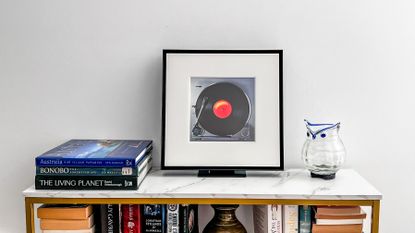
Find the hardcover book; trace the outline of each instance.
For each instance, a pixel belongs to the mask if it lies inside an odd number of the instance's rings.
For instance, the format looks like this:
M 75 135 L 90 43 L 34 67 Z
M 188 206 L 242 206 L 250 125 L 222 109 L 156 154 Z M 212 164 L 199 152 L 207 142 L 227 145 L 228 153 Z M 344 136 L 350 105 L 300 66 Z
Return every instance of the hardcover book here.
M 284 233 L 298 233 L 298 221 L 299 217 L 298 213 L 299 207 L 298 205 L 283 205 L 283 219 L 284 223 L 283 227 L 284 229 Z
M 319 225 L 313 224 L 312 229 L 312 233 L 362 233 L 363 226 L 361 225 L 363 224 L 353 225 L 332 225 L 328 226 L 324 225 Z
M 317 207 L 317 209 L 315 217 L 318 219 L 365 219 L 366 217 L 366 213 L 362 210 L 360 206 L 352 206 L 348 207 Z
M 136 204 L 123 204 L 122 206 L 121 204 L 122 218 L 122 233 L 141 233 L 141 216 L 140 205 Z
M 142 161 L 135 167 L 36 167 L 36 175 L 59 176 L 128 176 L 137 177 L 146 165 L 152 160 L 151 151 L 146 153 L 146 154 Z
M 321 225 L 348 225 L 363 224 L 363 219 L 316 219 L 316 224 Z
M 198 219 L 198 205 L 190 205 L 184 204 L 179 206 L 179 233 L 197 233 L 199 232 Z
M 307 205 L 303 205 L 299 206 L 299 233 L 311 233 L 311 207 Z
M 79 219 L 69 219 L 71 220 L 63 219 L 40 219 L 40 229 L 45 230 L 75 230 L 90 229 L 94 224 L 94 216 L 93 214 L 86 219 L 77 220 Z
M 79 204 L 42 204 L 37 210 L 37 214 L 38 218 L 47 219 L 87 219 L 92 214 L 93 210 L 92 206 L 91 205 Z
M 104 233 L 119 233 L 120 231 L 120 213 L 121 215 L 120 209 L 120 205 L 116 204 L 103 204 L 105 205 L 101 205 L 101 232 Z
M 359 206 L 318 206 L 317 209 L 317 213 L 315 214 L 332 215 L 349 215 L 360 214 L 361 212 L 361 207 Z
M 148 140 L 71 140 L 41 155 L 36 158 L 36 166 L 42 167 L 63 167 L 67 166 L 74 167 L 136 167 L 146 154 L 146 152 L 151 150 L 152 146 L 152 141 Z
M 253 209 L 254 225 L 254 232 L 257 233 L 283 233 L 282 226 L 282 206 L 280 205 L 254 205 Z
M 96 230 L 95 226 L 93 226 L 93 227 L 89 229 L 75 230 L 42 230 L 42 233 L 93 233 L 97 232 L 97 233 L 101 231 Z
M 155 204 L 145 204 L 143 205 L 142 206 L 142 212 L 143 220 L 142 218 L 143 225 L 142 229 L 143 229 L 142 233 L 164 233 L 165 231 L 165 205 Z
M 122 176 L 113 177 L 105 176 L 101 177 L 97 176 L 50 176 L 36 175 L 35 180 L 35 188 L 41 190 L 45 190 L 49 189 L 54 190 L 136 190 L 143 180 L 153 165 L 150 163 L 143 168 L 143 170 L 139 176 L 140 177 Z
M 167 225 L 166 227 L 167 233 L 179 233 L 179 204 L 168 204 L 167 207 Z

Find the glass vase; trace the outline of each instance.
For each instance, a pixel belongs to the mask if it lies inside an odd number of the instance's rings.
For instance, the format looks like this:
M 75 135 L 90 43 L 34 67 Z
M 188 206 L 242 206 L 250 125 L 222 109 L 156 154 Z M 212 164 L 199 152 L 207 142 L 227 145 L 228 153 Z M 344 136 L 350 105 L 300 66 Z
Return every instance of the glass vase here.
M 306 168 L 311 172 L 311 176 L 326 179 L 331 179 L 335 178 L 335 173 L 339 170 L 345 159 L 346 151 L 343 143 L 339 136 L 340 123 L 332 124 L 314 124 L 305 120 L 306 128 L 307 128 L 306 139 L 302 151 L 302 158 Z

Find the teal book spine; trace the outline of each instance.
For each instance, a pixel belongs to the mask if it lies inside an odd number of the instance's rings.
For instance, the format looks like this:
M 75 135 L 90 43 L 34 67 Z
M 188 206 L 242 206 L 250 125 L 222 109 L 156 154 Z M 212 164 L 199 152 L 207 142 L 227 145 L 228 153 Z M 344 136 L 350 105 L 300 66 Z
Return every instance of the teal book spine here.
M 307 205 L 301 205 L 299 208 L 299 233 L 311 233 L 311 207 Z
M 130 167 L 117 167 L 113 168 L 107 167 L 100 167 L 96 168 L 86 167 L 36 167 L 36 174 L 39 175 L 62 176 L 133 176 L 138 177 L 138 169 Z

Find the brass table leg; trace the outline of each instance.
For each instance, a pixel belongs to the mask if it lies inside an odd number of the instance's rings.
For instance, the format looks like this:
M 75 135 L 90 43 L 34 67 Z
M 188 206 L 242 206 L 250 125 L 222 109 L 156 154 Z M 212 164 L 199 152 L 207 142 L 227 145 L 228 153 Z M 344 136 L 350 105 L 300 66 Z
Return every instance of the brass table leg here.
M 379 226 L 380 208 L 380 201 L 378 200 L 374 200 L 372 206 L 372 228 L 371 233 L 379 233 Z
M 26 197 L 25 199 L 25 203 L 26 221 L 26 232 L 29 233 L 35 233 L 34 218 L 34 205 L 31 201 L 31 199 Z

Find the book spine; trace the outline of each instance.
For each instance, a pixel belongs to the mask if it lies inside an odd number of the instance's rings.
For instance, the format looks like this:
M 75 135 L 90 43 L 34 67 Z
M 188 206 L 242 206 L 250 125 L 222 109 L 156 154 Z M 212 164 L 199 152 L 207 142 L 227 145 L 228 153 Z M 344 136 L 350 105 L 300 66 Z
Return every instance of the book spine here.
M 135 178 L 138 174 L 138 168 L 126 167 L 115 168 L 105 167 L 49 167 L 36 167 L 36 175 L 55 176 L 135 176 Z
M 101 232 L 104 233 L 108 233 L 108 216 L 107 218 L 108 212 L 107 205 L 103 204 L 104 205 L 100 205 L 100 218 Z
M 307 205 L 303 205 L 299 206 L 299 233 L 311 233 L 311 207 Z
M 46 176 L 36 175 L 35 180 L 35 188 L 40 190 L 44 189 L 67 190 L 134 190 L 138 188 L 137 181 L 137 177 L 100 177 L 78 176 L 61 176 L 57 177 L 51 176 Z
M 153 205 L 148 204 L 146 205 L 142 205 L 143 207 L 143 233 L 165 233 L 165 229 L 164 228 L 166 224 L 165 223 L 165 205 L 161 205 L 157 204 Z
M 141 233 L 141 218 L 140 205 L 134 204 L 122 204 L 121 207 L 122 215 L 121 213 L 122 219 L 122 233 Z
M 298 221 L 299 217 L 298 216 L 298 212 L 299 206 L 297 205 L 284 205 L 283 208 L 283 219 L 284 223 L 283 227 L 284 229 L 284 233 L 298 233 Z
M 94 205 L 92 205 L 93 209 L 94 217 L 94 225 L 93 229 L 91 229 L 93 233 L 96 232 L 102 232 L 101 229 L 101 223 L 102 217 L 101 219 L 102 213 L 102 205 L 98 204 Z
M 199 233 L 198 216 L 198 205 L 189 205 L 189 211 L 187 215 L 188 216 L 187 220 L 188 224 L 188 232 L 191 233 Z
M 95 226 L 94 226 L 89 229 L 77 230 L 43 230 L 40 232 L 45 233 L 99 233 L 100 231 L 99 232 Z
M 170 204 L 168 205 L 167 206 L 167 223 L 166 230 L 167 228 L 167 233 L 179 233 L 179 205 L 177 204 Z
M 189 205 L 185 204 L 181 205 L 180 204 L 179 211 L 179 225 L 181 226 L 179 230 L 180 233 L 189 233 L 188 230 L 188 220 L 187 222 L 188 216 L 188 212 Z
M 268 229 L 267 233 L 268 232 L 275 233 L 283 233 L 283 226 L 282 228 L 283 222 L 283 217 L 282 212 L 283 214 L 282 206 L 280 205 L 267 205 Z
M 271 232 L 267 229 L 268 223 L 267 210 L 268 206 L 264 205 L 254 205 L 253 208 L 253 217 L 254 229 L 254 233 L 266 233 Z
M 107 204 L 105 205 L 101 205 L 101 229 L 102 233 L 119 233 L 120 231 L 120 209 L 119 211 L 120 206 L 118 205 L 111 204 Z
M 36 160 L 36 166 L 41 167 L 63 167 L 67 166 L 74 167 L 135 167 L 137 162 L 133 159 L 110 159 L 106 158 L 105 160 L 95 159 L 84 158 L 80 159 L 69 158 L 51 157 L 37 157 Z

